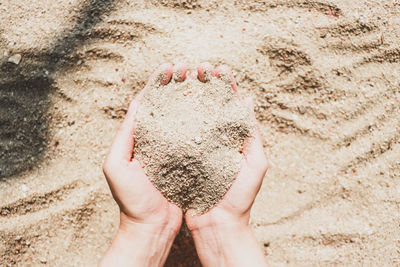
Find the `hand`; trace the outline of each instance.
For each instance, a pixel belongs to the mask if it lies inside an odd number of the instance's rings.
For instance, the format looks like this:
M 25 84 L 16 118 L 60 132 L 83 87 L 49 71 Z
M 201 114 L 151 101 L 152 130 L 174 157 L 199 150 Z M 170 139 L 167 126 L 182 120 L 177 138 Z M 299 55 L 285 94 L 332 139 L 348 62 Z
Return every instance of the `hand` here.
M 186 223 L 193 236 L 199 257 L 203 265 L 208 266 L 218 266 L 223 265 L 236 266 L 264 266 L 266 263 L 263 255 L 248 225 L 251 207 L 260 188 L 267 169 L 267 160 L 264 154 L 261 138 L 258 127 L 256 127 L 254 137 L 249 140 L 244 147 L 242 166 L 236 179 L 224 197 L 214 208 L 202 215 L 196 215 L 194 211 L 188 211 L 185 215 Z M 201 81 L 206 76 L 203 72 L 208 72 L 217 77 L 230 80 L 233 89 L 240 98 L 236 83 L 232 73 L 228 67 L 224 66 L 217 68 L 215 71 L 210 64 L 204 63 L 198 69 L 198 76 Z M 249 98 L 243 101 L 249 108 L 255 121 L 252 102 Z
M 130 264 L 137 266 L 163 266 L 173 241 L 180 228 L 182 221 L 182 212 L 179 207 L 167 201 L 162 195 L 152 184 L 137 159 L 132 158 L 134 144 L 135 116 L 138 109 L 143 92 L 149 87 L 158 82 L 164 84 L 168 83 L 172 76 L 172 66 L 164 63 L 152 76 L 146 86 L 130 105 L 126 117 L 118 131 L 103 166 L 103 170 L 113 196 L 120 209 L 120 226 L 117 234 L 102 262 L 103 267 L 109 264 L 119 266 L 116 262 L 123 266 Z M 186 73 L 186 67 L 177 65 L 183 79 Z

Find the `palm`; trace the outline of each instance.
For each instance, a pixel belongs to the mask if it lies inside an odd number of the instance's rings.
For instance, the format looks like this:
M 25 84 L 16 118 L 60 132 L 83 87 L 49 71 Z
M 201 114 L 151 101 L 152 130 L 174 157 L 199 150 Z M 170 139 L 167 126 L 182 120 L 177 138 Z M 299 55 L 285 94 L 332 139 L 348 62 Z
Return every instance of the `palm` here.
M 228 222 L 238 222 L 247 224 L 249 219 L 250 209 L 259 190 L 267 168 L 266 160 L 265 157 L 259 157 L 256 162 L 252 161 L 254 155 L 251 154 L 251 156 L 247 155 L 244 159 L 239 174 L 231 187 L 222 200 L 213 208 L 204 214 L 197 216 L 191 212 L 186 215 L 186 221 L 190 229 L 206 227 L 217 222 L 221 224 Z
M 193 211 L 189 211 L 185 217 L 188 227 L 191 229 L 206 227 L 217 223 L 222 225 L 227 222 L 237 222 L 247 224 L 249 219 L 251 207 L 262 183 L 263 178 L 267 170 L 267 161 L 263 149 L 260 133 L 258 127 L 256 127 L 254 137 L 244 144 L 243 159 L 241 168 L 236 179 L 224 197 L 214 208 L 202 215 L 196 216 Z M 240 98 L 236 82 L 230 69 L 224 66 L 212 71 L 215 76 L 220 77 L 223 75 L 228 75 L 232 88 Z M 250 99 L 245 99 L 243 103 L 248 106 L 253 118 L 254 122 L 256 121 L 253 109 L 253 104 Z M 202 77 L 205 68 L 212 68 L 206 65 L 199 68 L 199 77 Z
M 141 96 L 148 86 L 153 86 L 156 82 L 164 84 L 167 80 L 171 79 L 172 71 L 172 67 L 168 64 L 161 66 L 152 76 L 146 86 L 130 105 L 126 117 L 119 130 L 115 138 L 112 146 L 103 166 L 103 169 L 113 195 L 119 206 L 122 214 L 135 222 L 149 224 L 159 224 L 168 221 L 173 223 L 176 227 L 180 226 L 182 219 L 182 211 L 175 205 L 167 201 L 157 189 L 152 184 L 137 159 L 132 159 L 132 155 L 134 144 L 135 116 L 138 109 Z
M 182 216 L 182 212 L 177 206 L 167 201 L 161 194 L 152 184 L 137 160 L 135 159 L 127 163 L 126 166 L 121 168 L 121 174 L 115 187 L 114 192 L 118 192 L 117 199 L 119 199 L 121 211 L 125 213 L 128 216 L 135 219 L 136 221 L 148 223 L 158 223 L 168 218 L 173 218 L 180 222 Z

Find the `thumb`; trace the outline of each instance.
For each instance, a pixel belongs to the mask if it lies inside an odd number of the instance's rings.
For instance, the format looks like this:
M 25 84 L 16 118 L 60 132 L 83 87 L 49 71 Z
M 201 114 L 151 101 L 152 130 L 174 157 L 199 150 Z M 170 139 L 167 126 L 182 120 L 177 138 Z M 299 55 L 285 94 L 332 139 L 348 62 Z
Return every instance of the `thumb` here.
M 252 97 L 247 97 L 243 99 L 244 103 L 248 106 L 249 109 L 253 110 L 254 106 L 254 103 Z
M 253 99 L 250 97 L 248 97 L 243 100 L 246 105 L 247 106 L 249 111 L 252 118 L 253 124 L 254 126 L 253 137 L 250 137 L 244 148 L 244 154 L 247 161 L 250 165 L 254 164 L 255 165 L 261 165 L 261 167 L 266 160 L 262 143 L 262 139 L 259 127 L 255 116 Z
M 112 145 L 110 150 L 108 158 L 109 158 L 118 162 L 125 161 L 130 161 L 132 155 L 134 142 L 134 135 L 135 123 L 134 119 L 139 107 L 139 104 L 137 100 L 134 100 L 130 105 L 125 118 L 120 126 L 118 131 L 115 137 Z

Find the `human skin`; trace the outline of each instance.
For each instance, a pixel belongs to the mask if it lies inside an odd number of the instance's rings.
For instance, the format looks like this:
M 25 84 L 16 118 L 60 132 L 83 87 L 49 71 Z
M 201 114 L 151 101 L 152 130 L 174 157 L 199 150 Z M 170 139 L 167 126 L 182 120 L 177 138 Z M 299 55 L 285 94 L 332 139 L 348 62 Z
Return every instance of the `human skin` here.
M 247 142 L 244 146 L 242 165 L 238 176 L 224 197 L 214 208 L 202 215 L 196 215 L 194 211 L 190 210 L 185 215 L 187 225 L 192 234 L 198 255 L 203 266 L 267 266 L 265 257 L 249 225 L 250 211 L 256 196 L 260 188 L 268 167 L 267 160 L 264 153 L 260 133 L 258 127 L 256 127 L 254 137 Z M 215 69 L 208 63 L 203 63 L 198 69 L 198 76 L 201 81 L 207 82 L 203 78 L 208 71 L 212 76 L 220 77 L 225 76 L 226 80 L 230 81 L 232 88 L 237 94 L 237 96 L 241 99 L 236 82 L 230 69 L 226 66 L 221 66 Z M 248 106 L 254 120 L 253 104 L 251 99 L 246 99 L 241 102 Z
M 130 105 L 125 119 L 117 133 L 103 166 L 103 170 L 114 198 L 120 207 L 120 225 L 116 235 L 99 266 L 162 266 L 165 262 L 175 237 L 179 231 L 182 221 L 182 211 L 174 204 L 168 202 L 152 184 L 137 160 L 132 157 L 134 143 L 135 115 L 139 107 L 142 95 L 145 90 L 156 83 L 167 84 L 172 78 L 178 81 L 186 80 L 186 67 L 182 64 L 172 65 L 164 64 L 153 74 L 146 86 Z M 244 147 L 244 159 L 239 175 L 228 192 L 218 205 L 203 215 L 197 215 L 192 211 L 188 211 L 185 216 L 186 222 L 192 233 L 201 263 L 205 266 L 266 266 L 265 258 L 248 224 L 251 207 L 258 192 L 267 169 L 267 163 L 263 150 L 259 132 L 256 128 L 255 135 Z M 199 66 L 197 75 L 190 76 L 206 83 L 207 74 L 221 78 L 225 75 L 231 83 L 233 89 L 240 99 L 236 83 L 230 70 L 225 65 L 214 70 L 208 62 Z M 248 105 L 252 113 L 253 109 L 251 100 L 245 99 L 242 104 Z
M 130 105 L 126 116 L 115 137 L 112 145 L 103 165 L 103 170 L 113 196 L 120 209 L 120 225 L 116 235 L 101 262 L 99 266 L 162 266 L 165 262 L 175 237 L 179 231 L 182 221 L 182 212 L 179 207 L 167 201 L 162 195 L 151 183 L 137 159 L 132 158 L 134 142 L 135 115 L 139 107 L 141 95 L 140 93 Z M 172 75 L 172 65 L 164 64 L 153 74 L 143 91 L 149 86 L 154 86 L 154 83 L 168 84 Z M 180 71 L 186 72 L 182 68 Z

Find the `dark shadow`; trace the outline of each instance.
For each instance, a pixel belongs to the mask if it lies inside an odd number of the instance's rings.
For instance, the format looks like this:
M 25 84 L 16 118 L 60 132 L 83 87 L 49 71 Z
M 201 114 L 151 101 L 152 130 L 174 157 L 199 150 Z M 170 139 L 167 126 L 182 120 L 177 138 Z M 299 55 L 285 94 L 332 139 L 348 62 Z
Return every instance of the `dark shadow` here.
M 165 264 L 166 267 L 200 267 L 202 266 L 198 257 L 197 254 L 193 239 L 187 226 L 184 220 L 180 231 L 175 239 L 173 244 L 169 255 Z
M 58 90 L 53 80 L 54 74 L 64 71 L 75 66 L 80 57 L 71 56 L 91 38 L 91 29 L 114 9 L 116 0 L 89 0 L 82 5 L 77 22 L 73 28 L 60 33 L 52 45 L 42 50 L 34 51 L 13 51 L 13 54 L 18 53 L 22 55 L 22 62 L 18 65 L 8 62 L 6 58 L 0 60 L 0 179 L 4 177 L 12 177 L 37 165 L 43 160 L 44 153 L 49 144 L 49 122 L 46 115 L 50 104 L 50 96 Z M 186 227 L 182 228 L 175 241 L 165 266 L 201 266 L 197 256 L 193 241 Z M 3 45 L 4 40 L 0 40 Z
M 38 158 L 43 152 L 45 146 L 47 134 L 47 125 L 45 115 L 49 105 L 48 94 L 53 90 L 52 85 L 52 81 L 44 78 L 35 78 L 37 79 L 23 80 L 14 82 L 0 83 L 0 168 L 2 173 L 2 177 L 10 176 L 26 169 L 34 164 Z
M 75 66 L 77 58 L 70 56 L 89 39 L 92 28 L 114 9 L 115 0 L 87 0 L 80 9 L 77 21 L 73 28 L 61 32 L 50 47 L 37 51 L 13 51 L 13 54 L 18 53 L 22 55 L 22 62 L 18 65 L 8 62 L 6 57 L 0 61 L 0 178 L 16 175 L 38 164 L 42 159 L 49 140 L 49 123 L 46 119 L 46 114 L 49 107 L 50 95 L 56 91 L 53 78 L 54 74 Z

